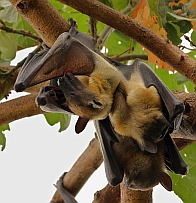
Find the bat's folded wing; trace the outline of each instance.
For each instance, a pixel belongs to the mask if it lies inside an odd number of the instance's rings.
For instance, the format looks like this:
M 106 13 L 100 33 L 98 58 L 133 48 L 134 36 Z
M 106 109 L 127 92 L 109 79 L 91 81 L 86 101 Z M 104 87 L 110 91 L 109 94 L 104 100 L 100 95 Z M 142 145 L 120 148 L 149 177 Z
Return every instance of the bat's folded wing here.
M 115 137 L 115 132 L 112 125 L 111 124 L 109 117 L 108 117 L 103 120 L 98 120 L 94 121 L 95 126 L 100 144 L 102 153 L 103 155 L 106 176 L 110 185 L 115 186 L 122 182 L 123 176 L 124 176 L 124 172 L 117 162 L 113 151 L 112 145 L 114 142 L 118 142 L 118 140 L 116 136 Z

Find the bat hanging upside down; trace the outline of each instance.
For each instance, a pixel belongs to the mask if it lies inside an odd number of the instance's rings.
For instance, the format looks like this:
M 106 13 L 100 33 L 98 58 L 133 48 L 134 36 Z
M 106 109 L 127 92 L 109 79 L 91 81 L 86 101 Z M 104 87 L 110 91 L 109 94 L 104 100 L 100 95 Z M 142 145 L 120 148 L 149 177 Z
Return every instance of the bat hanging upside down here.
M 37 104 L 44 110 L 54 112 L 72 113 L 80 116 L 76 125 L 76 132 L 81 132 L 85 127 L 89 120 L 94 120 L 104 160 L 106 175 L 109 183 L 114 186 L 120 183 L 124 179 L 125 186 L 128 188 L 144 190 L 151 188 L 160 182 L 168 191 L 172 190 L 170 176 L 166 172 L 166 168 L 175 173 L 184 175 L 187 174 L 187 167 L 180 155 L 176 146 L 170 135 L 175 130 L 179 127 L 184 109 L 184 105 L 176 98 L 145 63 L 138 59 L 131 65 L 125 65 L 111 59 L 103 56 L 96 51 L 93 39 L 82 35 L 71 26 L 70 31 L 61 35 L 50 49 L 44 51 L 43 55 L 39 54 L 29 58 L 29 62 L 27 62 L 20 72 L 15 85 L 16 91 L 22 91 L 27 87 L 49 79 L 55 85 L 42 88 L 36 100 Z M 35 66 L 32 71 L 33 63 Z

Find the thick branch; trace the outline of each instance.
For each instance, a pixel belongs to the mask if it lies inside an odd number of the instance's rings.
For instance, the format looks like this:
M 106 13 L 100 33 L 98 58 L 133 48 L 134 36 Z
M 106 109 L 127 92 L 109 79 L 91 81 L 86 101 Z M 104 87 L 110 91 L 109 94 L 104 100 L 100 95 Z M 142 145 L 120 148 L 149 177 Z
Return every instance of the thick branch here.
M 51 5 L 47 0 L 10 0 L 11 2 L 17 10 L 32 26 L 43 40 L 49 47 L 51 47 L 59 35 L 64 32 L 69 30 L 69 26 L 67 22 L 63 18 Z
M 124 187 L 123 182 L 120 184 L 121 194 L 121 203 L 152 203 L 152 192 L 153 190 L 144 191 L 134 190 L 128 190 Z
M 94 199 L 92 203 L 120 203 L 120 185 L 119 185 L 115 187 L 111 186 L 108 183 L 102 190 L 98 191 L 94 194 Z
M 78 195 L 77 194 L 89 178 L 93 173 L 101 164 L 103 160 L 99 145 L 98 140 L 94 138 L 86 149 L 78 159 L 67 174 L 64 176 L 63 183 L 65 188 L 74 196 Z M 63 203 L 63 202 L 59 194 L 56 192 L 53 197 L 51 201 L 51 203 Z
M 176 70 L 189 79 L 195 83 L 196 83 L 196 76 L 195 78 L 196 70 L 196 61 L 191 58 L 186 54 L 182 52 L 179 48 L 175 46 L 168 41 L 163 39 L 145 27 L 139 24 L 126 15 L 120 13 L 96 0 L 82 0 L 78 1 L 72 0 L 59 0 L 59 1 L 72 7 L 83 13 L 84 13 L 112 27 L 116 29 L 135 40 L 145 47 L 162 60 L 166 62 Z
M 43 112 L 35 103 L 35 99 L 37 95 L 37 93 L 34 93 L 29 95 L 20 97 L 6 102 L 0 104 L 0 125 L 3 125 L 11 122 L 22 118 L 31 116 L 43 113 Z

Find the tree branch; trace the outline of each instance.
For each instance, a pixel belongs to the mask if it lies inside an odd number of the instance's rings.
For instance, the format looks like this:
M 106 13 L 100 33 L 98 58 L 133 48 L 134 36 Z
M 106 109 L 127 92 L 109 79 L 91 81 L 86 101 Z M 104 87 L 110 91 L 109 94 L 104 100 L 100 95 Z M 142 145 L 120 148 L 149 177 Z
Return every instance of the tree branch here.
M 78 195 L 77 194 L 89 178 L 93 173 L 101 164 L 103 160 L 98 141 L 95 137 L 94 139 L 92 139 L 89 145 L 72 167 L 68 173 L 64 176 L 63 181 L 64 186 L 67 190 L 69 192 L 74 196 Z M 64 203 L 58 192 L 56 191 L 51 201 L 51 203 Z
M 38 34 L 49 47 L 51 47 L 59 35 L 64 32 L 69 30 L 69 26 L 67 22 L 63 18 L 54 8 L 47 0 L 10 0 L 10 1 L 14 6 L 19 13 L 29 22 L 36 31 Z
M 44 113 L 35 103 L 35 99 L 37 95 L 37 93 L 34 93 L 29 95 L 20 97 L 0 104 L 0 126 L 11 122 L 22 118 L 31 116 L 39 114 Z
M 169 40 L 165 40 L 157 35 L 152 31 L 141 25 L 134 20 L 127 16 L 103 4 L 96 0 L 82 0 L 78 1 L 72 0 L 58 0 L 61 2 L 74 8 L 79 11 L 88 15 L 116 29 L 135 40 L 149 50 L 159 58 L 165 62 L 166 62 L 176 70 L 196 84 L 196 61 L 183 52 L 177 47 L 170 43 Z
M 102 190 L 98 191 L 94 194 L 94 199 L 92 203 L 120 203 L 120 185 L 114 187 L 109 185 L 108 183 Z
M 152 203 L 152 194 L 153 190 L 152 189 L 150 190 L 145 191 L 135 190 L 127 190 L 124 186 L 123 181 L 120 185 L 121 193 L 121 199 L 120 203 Z

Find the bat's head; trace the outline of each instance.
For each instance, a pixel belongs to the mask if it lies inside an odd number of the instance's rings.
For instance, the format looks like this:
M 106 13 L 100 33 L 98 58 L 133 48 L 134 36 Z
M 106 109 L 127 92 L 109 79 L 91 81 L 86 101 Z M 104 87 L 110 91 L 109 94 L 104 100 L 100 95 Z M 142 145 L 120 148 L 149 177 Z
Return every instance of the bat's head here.
M 172 182 L 170 177 L 166 174 L 165 170 L 164 153 L 164 141 L 159 142 L 157 145 L 157 153 L 152 154 L 150 153 L 142 153 L 137 143 L 133 138 L 123 137 L 117 134 L 119 142 L 113 144 L 113 149 L 117 160 L 119 164 L 124 170 L 124 185 L 127 189 L 142 190 L 144 191 L 152 188 L 156 185 L 160 183 L 168 190 L 171 191 L 172 186 Z
M 102 99 L 100 94 L 96 94 L 95 90 L 91 91 L 91 89 L 85 84 L 88 84 L 89 78 L 88 76 L 75 76 L 71 73 L 67 72 L 66 75 L 58 80 L 58 84 L 60 88 L 64 94 L 67 103 L 72 112 L 73 112 L 81 117 L 93 120 L 98 119 L 102 119 L 106 117 L 109 113 L 110 112 L 113 98 L 109 99 L 110 100 L 105 101 Z
M 160 173 L 156 174 L 154 170 L 153 172 L 152 170 L 146 173 L 146 171 L 142 171 L 138 172 L 127 175 L 124 176 L 124 186 L 128 189 L 146 191 L 152 189 L 152 188 L 160 183 L 166 190 L 171 191 L 172 191 L 172 181 L 169 175 L 166 173 L 162 171 Z M 150 173 L 150 177 L 149 175 Z M 146 176 L 147 175 L 149 176 Z

